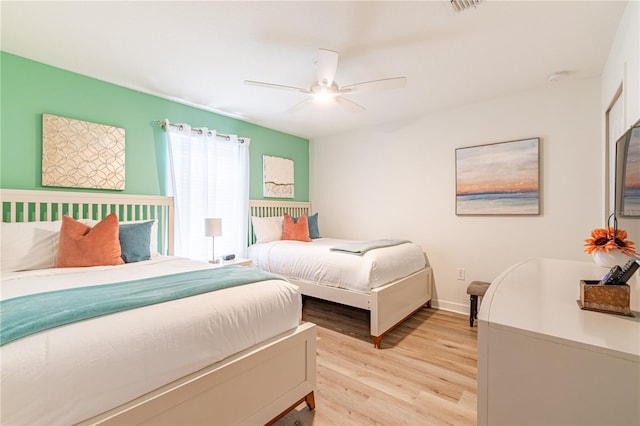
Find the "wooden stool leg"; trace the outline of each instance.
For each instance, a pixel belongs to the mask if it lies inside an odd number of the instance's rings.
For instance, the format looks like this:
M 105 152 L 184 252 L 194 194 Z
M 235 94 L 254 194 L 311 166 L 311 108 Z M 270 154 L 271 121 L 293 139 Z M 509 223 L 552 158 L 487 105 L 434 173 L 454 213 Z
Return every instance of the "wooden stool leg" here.
M 477 315 L 477 296 L 471 294 L 470 299 L 470 318 L 469 316 L 470 323 L 470 327 L 474 327 L 474 320 L 476 319 Z

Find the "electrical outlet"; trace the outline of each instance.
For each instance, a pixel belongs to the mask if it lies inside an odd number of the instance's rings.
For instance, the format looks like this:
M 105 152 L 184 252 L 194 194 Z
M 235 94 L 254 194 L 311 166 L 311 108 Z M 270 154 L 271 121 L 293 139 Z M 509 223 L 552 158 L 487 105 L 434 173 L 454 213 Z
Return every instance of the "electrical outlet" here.
M 465 269 L 463 268 L 458 268 L 457 271 L 457 280 L 465 280 Z

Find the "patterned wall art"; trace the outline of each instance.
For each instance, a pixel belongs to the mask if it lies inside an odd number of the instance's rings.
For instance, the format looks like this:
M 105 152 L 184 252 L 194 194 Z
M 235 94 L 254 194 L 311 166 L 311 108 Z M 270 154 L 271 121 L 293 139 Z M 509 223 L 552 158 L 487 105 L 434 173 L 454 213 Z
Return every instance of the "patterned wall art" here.
M 456 215 L 540 215 L 539 149 L 540 138 L 528 139 L 462 148 L 456 149 Z
M 265 155 L 263 157 L 263 196 L 271 198 L 294 198 L 294 161 L 289 159 Z
M 59 187 L 125 190 L 125 129 L 63 117 L 43 113 L 42 185 Z

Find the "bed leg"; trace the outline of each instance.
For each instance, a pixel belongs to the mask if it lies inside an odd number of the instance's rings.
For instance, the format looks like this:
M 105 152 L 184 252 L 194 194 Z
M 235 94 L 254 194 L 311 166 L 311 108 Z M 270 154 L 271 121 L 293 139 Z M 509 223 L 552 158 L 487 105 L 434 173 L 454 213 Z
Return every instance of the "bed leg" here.
M 296 402 L 277 416 L 265 424 L 265 426 L 272 426 L 279 420 L 284 417 L 295 408 L 304 401 L 309 409 L 310 410 L 314 410 L 315 406 L 314 391 L 311 392 Z
M 371 336 L 372 340 L 373 340 L 374 346 L 376 349 L 380 349 L 381 346 L 382 336 Z
M 431 300 L 429 300 L 428 302 L 427 300 L 426 306 L 427 308 L 431 308 Z
M 305 396 L 305 400 L 306 404 L 310 411 L 315 409 L 315 402 L 314 393 L 312 390 L 310 393 Z

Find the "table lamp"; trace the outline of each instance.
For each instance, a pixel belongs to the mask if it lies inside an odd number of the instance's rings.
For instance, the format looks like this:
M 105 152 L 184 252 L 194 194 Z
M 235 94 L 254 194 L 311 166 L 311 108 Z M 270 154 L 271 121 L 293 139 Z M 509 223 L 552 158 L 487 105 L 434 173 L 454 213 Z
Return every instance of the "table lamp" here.
M 212 237 L 212 242 L 213 248 L 212 253 L 213 259 L 209 263 L 219 263 L 218 259 L 216 259 L 215 254 L 215 237 L 222 235 L 222 218 L 205 218 L 205 236 Z

